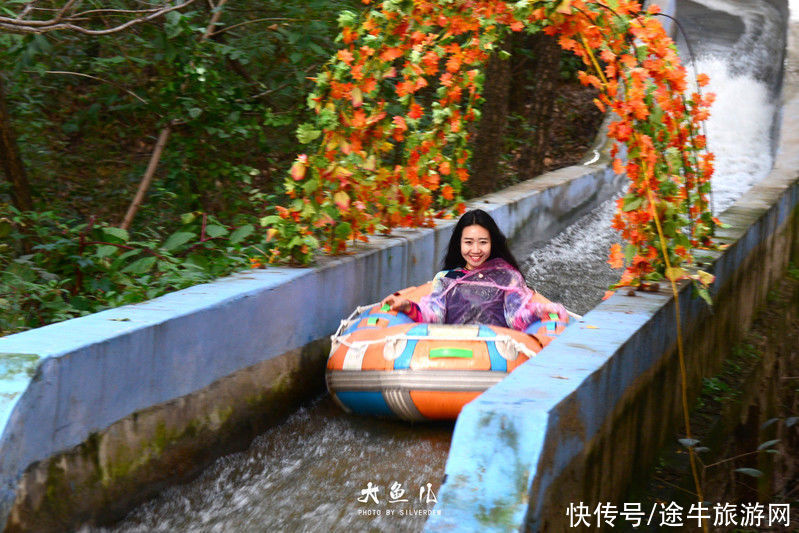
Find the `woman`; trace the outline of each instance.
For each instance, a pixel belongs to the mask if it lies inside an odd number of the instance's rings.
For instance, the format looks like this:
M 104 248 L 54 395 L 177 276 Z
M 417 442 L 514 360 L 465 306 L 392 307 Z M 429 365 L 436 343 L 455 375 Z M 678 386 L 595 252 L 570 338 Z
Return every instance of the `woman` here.
M 568 320 L 567 310 L 561 305 L 553 303 L 539 303 L 532 301 L 534 292 L 528 288 L 515 259 L 507 246 L 507 240 L 491 216 L 484 211 L 477 209 L 464 213 L 454 228 L 443 264 L 444 269 L 435 276 L 431 294 L 422 298 L 418 305 L 394 293 L 383 300 L 392 310 L 402 312 L 417 322 L 456 324 L 485 324 L 511 328 L 523 331 L 533 322 L 555 312 L 562 321 Z

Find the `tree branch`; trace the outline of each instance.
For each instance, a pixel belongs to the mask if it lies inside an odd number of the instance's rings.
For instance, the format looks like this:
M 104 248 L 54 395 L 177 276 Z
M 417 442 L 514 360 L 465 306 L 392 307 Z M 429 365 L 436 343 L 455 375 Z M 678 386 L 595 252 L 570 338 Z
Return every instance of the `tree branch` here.
M 299 19 L 287 18 L 277 18 L 271 17 L 269 18 L 263 18 L 250 20 L 246 21 L 222 28 L 212 33 L 211 36 L 215 36 L 229 31 L 236 28 L 251 24 L 262 22 L 291 22 L 296 21 Z
M 120 227 L 126 230 L 130 228 L 133 219 L 147 191 L 154 176 L 158 163 L 171 131 L 171 125 L 166 125 L 161 131 L 144 176 L 139 186 L 136 194 L 126 214 Z
M 53 74 L 72 75 L 91 79 L 105 83 L 109 84 L 117 88 L 126 92 L 143 103 L 145 104 L 149 103 L 132 91 L 113 82 L 109 80 L 86 74 L 77 72 L 65 71 L 45 71 L 44 74 Z M 25 71 L 31 73 L 35 73 L 35 71 Z
M 70 11 L 77 0 L 69 0 L 52 18 L 45 20 L 30 20 L 0 16 L 0 29 L 6 30 L 10 32 L 23 34 L 34 33 L 38 34 L 61 30 L 69 30 L 88 35 L 107 35 L 122 31 L 132 26 L 153 20 L 173 11 L 179 10 L 195 2 L 197 0 L 186 0 L 174 6 L 164 5 L 163 7 L 144 10 L 133 10 L 99 9 L 76 13 Z M 77 23 L 84 21 L 87 15 L 113 14 L 114 13 L 147 14 L 127 21 L 121 24 L 107 28 L 96 30 L 85 27 Z M 26 9 L 21 13 L 20 17 L 31 11 Z
M 141 203 L 149 187 L 169 136 L 172 128 L 178 123 L 174 121 L 161 130 L 159 137 L 150 159 L 147 169 L 134 198 L 125 216 L 121 225 L 122 229 L 129 229 Z M 220 0 L 213 9 L 213 13 L 200 42 L 207 40 L 212 33 L 221 16 L 222 8 L 228 0 Z

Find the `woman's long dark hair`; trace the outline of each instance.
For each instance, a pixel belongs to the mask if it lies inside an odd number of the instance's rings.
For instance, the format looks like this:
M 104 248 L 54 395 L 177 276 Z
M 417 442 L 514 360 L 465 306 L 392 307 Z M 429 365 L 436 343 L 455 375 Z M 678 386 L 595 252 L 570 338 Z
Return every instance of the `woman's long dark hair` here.
M 507 245 L 507 239 L 491 216 L 483 210 L 477 209 L 464 213 L 456 224 L 449 242 L 447 252 L 443 262 L 443 270 L 450 270 L 465 267 L 466 262 L 461 253 L 461 239 L 463 231 L 466 227 L 476 224 L 484 228 L 489 232 L 491 243 L 491 250 L 488 260 L 499 257 L 503 259 L 518 271 L 520 271 L 519 265 Z

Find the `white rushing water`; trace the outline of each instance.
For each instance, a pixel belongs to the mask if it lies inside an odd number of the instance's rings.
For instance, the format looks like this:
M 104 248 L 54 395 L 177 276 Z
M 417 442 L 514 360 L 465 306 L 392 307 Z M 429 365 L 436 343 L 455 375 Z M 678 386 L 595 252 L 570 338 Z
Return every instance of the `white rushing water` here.
M 715 171 L 712 180 L 712 202 L 714 213 L 719 213 L 725 210 L 768 173 L 773 163 L 771 131 L 776 104 L 770 97 L 770 91 L 766 84 L 744 74 L 731 74 L 728 62 L 715 58 L 702 58 L 696 62 L 696 69 L 710 77 L 710 83 L 704 90 L 716 94 L 716 100 L 711 109 L 711 115 L 706 124 L 708 148 L 715 156 Z

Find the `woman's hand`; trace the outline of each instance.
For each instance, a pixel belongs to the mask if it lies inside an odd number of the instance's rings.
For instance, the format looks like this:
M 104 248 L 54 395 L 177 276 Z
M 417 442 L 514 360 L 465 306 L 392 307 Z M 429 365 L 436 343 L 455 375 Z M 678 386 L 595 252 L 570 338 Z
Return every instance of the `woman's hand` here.
M 558 320 L 564 322 L 568 322 L 569 318 L 568 313 L 566 309 L 562 304 L 554 303 L 547 303 L 542 305 L 542 318 L 547 317 L 550 313 L 557 314 Z
M 559 303 L 533 303 L 531 306 L 532 313 L 540 319 L 544 320 L 549 318 L 549 314 L 557 314 L 559 321 L 566 322 L 569 320 L 568 312 L 564 306 Z
M 395 294 L 393 294 L 383 299 L 381 303 L 385 305 L 389 305 L 390 310 L 405 313 L 407 314 L 411 309 L 411 301 Z

